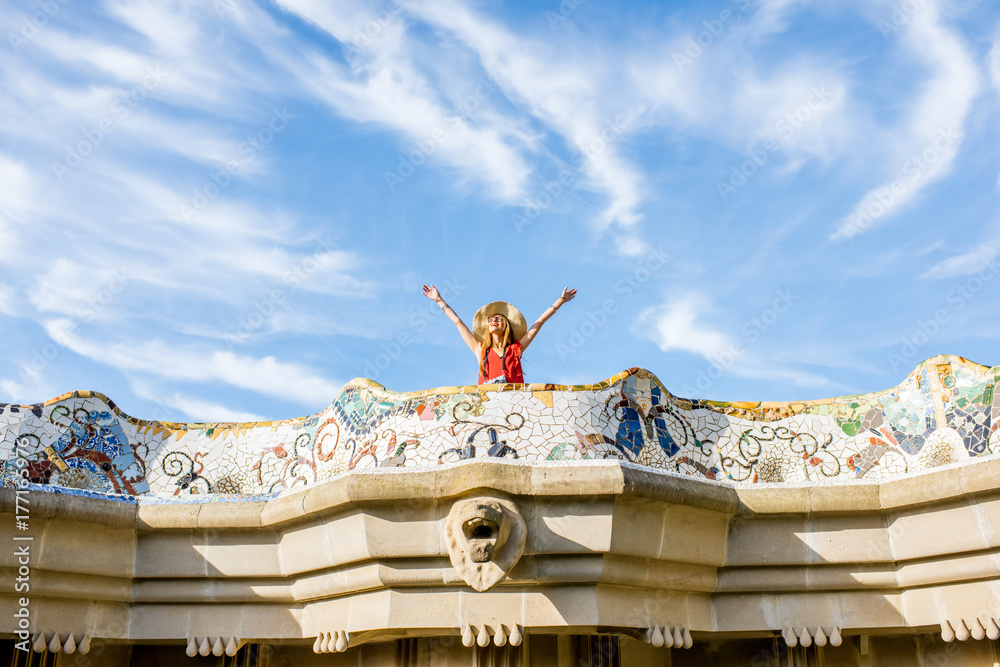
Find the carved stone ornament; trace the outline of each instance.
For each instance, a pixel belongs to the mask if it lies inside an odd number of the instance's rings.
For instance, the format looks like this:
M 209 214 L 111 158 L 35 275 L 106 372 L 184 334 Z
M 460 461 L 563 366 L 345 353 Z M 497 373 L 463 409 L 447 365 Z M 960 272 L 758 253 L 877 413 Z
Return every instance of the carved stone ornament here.
M 459 500 L 452 507 L 445 524 L 444 535 L 451 562 L 460 577 L 470 586 L 478 591 L 488 590 L 504 579 L 513 568 L 523 553 L 527 533 L 526 525 L 515 504 L 508 499 L 481 496 L 475 498 Z

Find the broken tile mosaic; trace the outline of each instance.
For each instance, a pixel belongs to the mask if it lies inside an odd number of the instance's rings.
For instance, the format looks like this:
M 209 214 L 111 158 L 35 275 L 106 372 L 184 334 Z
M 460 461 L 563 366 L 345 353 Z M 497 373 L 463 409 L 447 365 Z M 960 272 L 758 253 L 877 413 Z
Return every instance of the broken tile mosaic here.
M 780 403 L 715 402 L 674 397 L 650 371 L 635 367 L 597 384 L 568 386 L 542 384 L 448 387 L 404 394 L 391 392 L 371 380 L 359 379 L 347 384 L 328 408 L 314 415 L 281 421 L 245 423 L 172 423 L 140 420 L 122 413 L 112 400 L 96 392 L 72 392 L 38 405 L 0 404 L 0 475 L 5 486 L 14 486 L 20 474 L 35 487 L 97 497 L 142 498 L 152 502 L 269 498 L 283 491 L 320 482 L 347 471 L 381 467 L 423 467 L 479 458 L 494 458 L 542 463 L 614 458 L 660 470 L 733 485 L 765 483 L 826 483 L 850 479 L 883 479 L 996 454 L 1000 424 L 1000 401 L 995 390 L 1000 371 L 958 357 L 940 356 L 920 364 L 898 387 L 875 393 L 815 401 Z

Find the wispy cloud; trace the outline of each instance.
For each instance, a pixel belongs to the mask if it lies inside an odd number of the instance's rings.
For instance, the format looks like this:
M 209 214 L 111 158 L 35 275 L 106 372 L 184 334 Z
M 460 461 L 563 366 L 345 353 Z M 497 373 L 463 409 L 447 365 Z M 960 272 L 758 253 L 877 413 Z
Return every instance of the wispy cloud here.
M 459 1 L 431 2 L 412 0 L 405 5 L 409 11 L 431 24 L 449 31 L 467 47 L 475 52 L 486 71 L 502 86 L 507 96 L 558 135 L 583 158 L 583 170 L 589 180 L 589 188 L 608 194 L 609 202 L 597 219 L 601 227 L 616 224 L 626 229 L 632 226 L 643 217 L 638 209 L 643 195 L 641 171 L 623 157 L 617 146 L 628 126 L 646 108 L 633 102 L 634 92 L 622 97 L 609 94 L 616 75 L 594 58 L 583 59 L 578 51 L 567 57 L 549 45 L 528 38 L 516 36 L 499 23 L 480 14 Z
M 769 356 L 760 349 L 750 349 L 763 333 L 767 331 L 782 311 L 768 310 L 768 324 L 763 324 L 759 318 L 748 320 L 737 335 L 728 334 L 723 328 L 714 327 L 706 321 L 713 309 L 709 300 L 700 294 L 689 294 L 660 305 L 645 308 L 631 326 L 631 332 L 639 338 L 652 341 L 664 352 L 685 352 L 701 356 L 709 364 L 695 374 L 694 384 L 684 387 L 684 392 L 695 398 L 710 390 L 716 379 L 724 375 L 762 380 L 779 380 L 806 387 L 830 387 L 833 383 L 824 376 L 792 367 L 776 356 Z
M 310 53 L 302 61 L 298 74 L 310 94 L 326 103 L 339 114 L 357 121 L 378 123 L 402 134 L 408 143 L 422 152 L 421 163 L 425 158 L 456 166 L 487 185 L 493 195 L 504 201 L 512 201 L 522 194 L 530 168 L 515 145 L 520 139 L 504 131 L 509 124 L 491 125 L 480 122 L 481 114 L 471 120 L 455 113 L 443 100 L 443 95 L 429 81 L 426 69 L 416 63 L 414 53 L 419 43 L 408 31 L 406 18 L 399 14 L 381 20 L 370 6 L 352 2 L 331 4 L 304 0 L 280 0 L 281 7 L 322 28 L 343 45 L 348 65 L 343 65 L 317 52 Z M 479 83 L 460 82 L 467 89 L 450 92 L 461 97 L 472 95 Z M 380 29 L 369 35 L 362 31 L 368 22 L 376 22 Z
M 108 344 L 86 339 L 77 334 L 71 322 L 67 320 L 51 320 L 46 325 L 49 336 L 74 352 L 122 371 L 135 371 L 166 379 L 199 382 L 221 382 L 235 387 L 313 407 L 325 405 L 336 396 L 343 384 L 320 376 L 300 364 L 281 361 L 272 356 L 257 358 L 220 350 L 208 351 L 176 347 L 157 340 L 141 343 L 129 343 L 121 342 Z
M 24 404 L 41 402 L 53 397 L 59 393 L 54 391 L 42 371 L 34 369 L 28 364 L 22 363 L 17 366 L 18 378 L 0 378 L 0 391 L 4 396 L 6 402 Z
M 265 417 L 253 413 L 231 408 L 214 402 L 178 392 L 170 393 L 169 389 L 143 382 L 132 381 L 131 386 L 136 395 L 155 402 L 161 409 L 166 408 L 176 410 L 193 422 L 244 422 L 267 421 Z M 164 415 L 132 415 L 140 418 L 165 420 Z
M 997 256 L 1000 251 L 1000 239 L 995 239 L 982 245 L 974 250 L 944 259 L 935 264 L 922 274 L 921 277 L 934 279 L 947 278 L 956 276 L 971 275 L 986 269 L 992 275 L 997 272 Z
M 681 351 L 697 354 L 708 360 L 714 360 L 727 353 L 733 342 L 726 334 L 715 330 L 700 321 L 708 309 L 708 304 L 705 299 L 694 295 L 689 295 L 659 306 L 649 307 L 642 311 L 633 326 L 633 332 L 652 341 L 664 352 Z
M 900 39 L 909 55 L 930 70 L 931 76 L 921 87 L 917 96 L 906 105 L 911 109 L 908 117 L 898 124 L 899 130 L 893 132 L 888 154 L 892 156 L 890 178 L 868 192 L 838 226 L 831 238 L 849 239 L 878 227 L 902 207 L 916 199 L 923 190 L 949 173 L 964 139 L 965 122 L 980 86 L 978 68 L 959 32 L 945 23 L 938 6 L 933 0 L 929 0 L 905 22 Z

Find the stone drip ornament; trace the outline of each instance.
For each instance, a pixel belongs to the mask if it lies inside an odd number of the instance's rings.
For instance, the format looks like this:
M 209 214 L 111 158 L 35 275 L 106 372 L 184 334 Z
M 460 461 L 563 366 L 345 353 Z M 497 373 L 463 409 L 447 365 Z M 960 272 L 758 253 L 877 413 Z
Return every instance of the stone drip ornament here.
M 523 554 L 527 531 L 525 523 L 516 505 L 508 499 L 490 496 L 481 496 L 476 498 L 460 500 L 453 505 L 444 525 L 444 537 L 452 565 L 460 578 L 474 589 L 481 592 L 488 590 L 503 580 L 513 568 Z

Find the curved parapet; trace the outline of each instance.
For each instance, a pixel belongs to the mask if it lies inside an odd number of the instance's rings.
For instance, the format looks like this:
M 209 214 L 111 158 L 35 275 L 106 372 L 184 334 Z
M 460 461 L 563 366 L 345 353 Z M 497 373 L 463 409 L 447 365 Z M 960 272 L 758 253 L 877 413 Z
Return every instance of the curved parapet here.
M 684 399 L 671 395 L 651 372 L 635 367 L 597 384 L 568 386 L 548 384 L 449 387 L 397 394 L 366 378 L 349 382 L 330 407 L 314 415 L 282 421 L 243 423 L 177 423 L 144 421 L 127 415 L 100 392 L 73 392 L 36 406 L 0 405 L 0 452 L 5 486 L 14 486 L 19 477 L 66 492 L 191 499 L 236 495 L 241 498 L 268 497 L 289 488 L 310 485 L 354 469 L 378 467 L 422 467 L 475 458 L 501 458 L 537 462 L 616 458 L 662 470 L 735 485 L 892 478 L 997 452 L 1000 399 L 994 394 L 1000 371 L 949 355 L 925 360 L 898 387 L 870 394 L 813 401 L 778 403 L 730 403 Z

